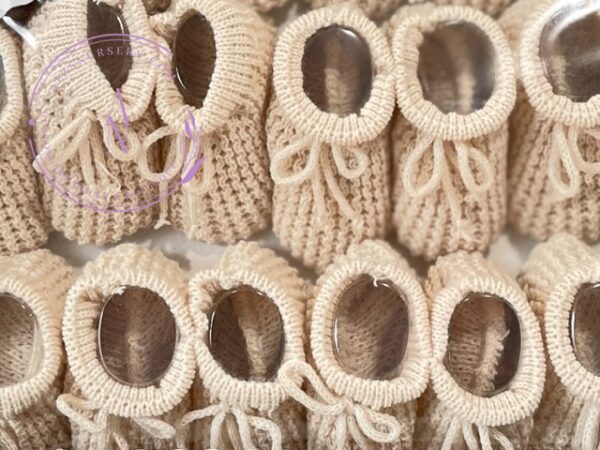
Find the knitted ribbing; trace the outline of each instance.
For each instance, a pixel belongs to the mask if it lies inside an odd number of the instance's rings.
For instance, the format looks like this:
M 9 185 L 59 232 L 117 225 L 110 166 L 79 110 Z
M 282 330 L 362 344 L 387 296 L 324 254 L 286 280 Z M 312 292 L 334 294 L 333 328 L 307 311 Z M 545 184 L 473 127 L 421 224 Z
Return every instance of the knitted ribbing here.
M 305 448 L 306 434 L 302 408 L 292 401 L 277 378 L 269 381 L 248 381 L 232 377 L 213 357 L 208 346 L 209 320 L 208 316 L 219 293 L 244 285 L 255 289 L 270 298 L 279 311 L 282 320 L 285 343 L 282 363 L 304 361 L 304 333 L 303 322 L 305 307 L 305 287 L 303 281 L 289 264 L 270 250 L 262 248 L 256 243 L 243 242 L 227 249 L 223 256 L 218 269 L 198 273 L 192 279 L 189 286 L 192 317 L 199 335 L 197 342 L 197 360 L 200 377 L 205 391 L 203 397 L 195 400 L 196 411 L 189 412 L 181 423 L 184 427 L 197 420 L 195 436 L 202 436 L 197 448 L 217 448 L 298 449 Z M 260 353 L 250 345 L 251 328 L 261 322 L 258 314 L 255 322 L 239 323 L 248 345 L 250 364 L 259 363 Z M 294 380 L 293 384 L 298 390 L 301 385 L 301 380 Z
M 160 253 L 131 244 L 125 244 L 104 252 L 97 260 L 86 264 L 82 274 L 68 292 L 63 323 L 63 335 L 73 381 L 69 387 L 68 393 L 59 397 L 58 406 L 70 419 L 73 427 L 73 448 L 97 449 L 112 448 L 125 441 L 133 448 L 158 449 L 175 447 L 175 430 L 173 426 L 189 408 L 189 391 L 195 375 L 193 326 L 188 311 L 185 274 L 174 261 L 168 259 Z M 159 295 L 167 304 L 175 320 L 178 335 L 172 362 L 164 375 L 156 384 L 141 388 L 132 387 L 120 382 L 105 370 L 99 358 L 97 323 L 104 304 L 113 294 L 121 292 L 126 286 L 146 288 Z
M 423 400 L 423 416 L 418 419 L 415 438 L 417 449 L 439 449 L 450 450 L 454 444 L 463 443 L 470 449 L 478 449 L 477 438 L 481 442 L 482 448 L 525 449 L 532 426 L 531 418 L 541 399 L 544 384 L 545 368 L 542 339 L 539 325 L 525 294 L 514 280 L 504 274 L 480 255 L 460 252 L 440 259 L 429 271 L 426 287 L 430 301 L 433 354 L 432 367 L 432 389 Z M 490 397 L 475 396 L 461 387 L 446 367 L 444 361 L 449 345 L 449 327 L 453 313 L 458 305 L 471 293 L 479 293 L 495 295 L 506 301 L 519 319 L 521 338 L 519 366 L 507 389 Z M 486 383 L 494 374 L 499 362 L 489 360 L 487 366 L 481 364 L 482 382 Z M 458 358 L 457 366 L 469 356 L 453 354 L 453 358 Z M 488 330 L 487 337 L 492 339 L 494 330 Z
M 576 358 L 570 338 L 570 314 L 577 291 L 584 283 L 597 283 L 600 279 L 600 256 L 582 242 L 567 234 L 559 234 L 535 248 L 525 266 L 520 280 L 529 297 L 531 303 L 543 326 L 547 354 L 549 359 L 547 381 L 542 402 L 536 415 L 531 446 L 535 450 L 564 449 L 588 450 L 597 448 L 600 424 L 592 419 L 599 404 L 600 378 L 587 370 Z
M 497 16 L 517 0 L 430 0 L 437 5 L 444 5 L 467 6 L 478 9 L 492 16 Z
M 55 408 L 56 397 L 62 392 L 65 360 L 60 334 L 60 326 L 66 292 L 73 280 L 74 274 L 63 259 L 53 255 L 46 249 L 11 257 L 0 257 L 0 292 L 14 297 L 19 300 L 31 310 L 37 323 L 36 332 L 40 334 L 34 338 L 41 341 L 42 352 L 41 361 L 35 374 L 26 379 L 0 387 L 0 448 L 7 450 L 35 450 L 43 448 L 68 447 L 70 438 L 68 424 Z M 12 348 L 11 359 L 1 361 L 4 370 L 10 371 L 11 365 L 19 359 L 18 348 Z M 0 330 L 2 345 L 7 345 L 8 337 L 3 330 Z
M 310 326 L 310 353 L 314 368 L 308 365 L 285 368 L 289 376 L 300 375 L 307 379 L 312 397 L 296 396 L 308 408 L 308 449 L 334 448 L 338 450 L 388 448 L 411 449 L 417 399 L 425 389 L 429 380 L 429 362 L 431 353 L 426 298 L 415 274 L 402 257 L 393 251 L 389 245 L 380 241 L 366 241 L 361 244 L 351 246 L 346 255 L 340 256 L 319 279 L 314 294 L 309 301 L 308 322 Z M 364 275 L 391 283 L 402 293 L 409 315 L 409 324 L 407 348 L 398 377 L 388 380 L 367 380 L 346 372 L 337 361 L 334 354 L 333 339 L 334 312 L 345 290 Z M 366 360 L 372 355 L 362 355 Z
M 600 176 L 598 171 L 599 151 L 597 128 L 600 124 L 600 95 L 582 103 L 573 101 L 568 97 L 554 94 L 552 86 L 546 76 L 540 56 L 540 40 L 543 28 L 555 12 L 556 0 L 520 0 L 507 10 L 500 23 L 509 33 L 514 51 L 518 55 L 520 70 L 520 81 L 517 105 L 511 117 L 511 146 L 509 154 L 509 222 L 520 232 L 544 241 L 557 232 L 565 231 L 585 240 L 593 241 L 600 238 L 600 211 L 597 200 L 600 187 Z
M 273 229 L 284 247 L 305 264 L 322 272 L 336 255 L 344 254 L 350 245 L 368 238 L 383 237 L 386 233 L 390 211 L 389 190 L 390 166 L 386 130 L 394 107 L 393 76 L 390 51 L 383 33 L 357 9 L 345 4 L 333 6 L 310 12 L 288 25 L 280 36 L 276 46 L 274 62 L 274 95 L 272 99 L 267 121 L 267 134 L 271 165 L 271 174 L 275 182 L 273 213 Z M 343 117 L 320 110 L 304 92 L 301 65 L 306 42 L 317 30 L 331 25 L 338 25 L 350 28 L 362 36 L 370 49 L 375 73 L 370 97 L 359 113 Z
M 268 174 L 268 159 L 264 131 L 264 113 L 271 63 L 272 45 L 274 30 L 261 19 L 256 12 L 236 1 L 220 0 L 175 0 L 167 12 L 151 17 L 151 23 L 155 31 L 169 42 L 173 42 L 177 27 L 191 10 L 205 17 L 213 31 L 217 56 L 208 92 L 200 109 L 186 104 L 172 77 L 159 77 L 156 94 L 156 108 L 166 125 L 148 137 L 144 145 L 169 135 L 169 161 L 173 162 L 168 176 L 174 177 L 183 165 L 181 147 L 192 148 L 197 142 L 204 161 L 193 179 L 179 188 L 168 200 L 168 220 L 190 238 L 211 242 L 234 243 L 243 238 L 247 238 L 267 226 L 271 210 L 272 183 Z M 167 211 L 161 207 L 161 219 L 165 221 Z M 191 155 L 192 163 L 199 159 L 198 155 Z M 195 127 L 185 125 L 191 118 Z M 147 174 L 152 179 L 158 174 Z
M 5 90 L 3 94 L 6 99 L 0 117 L 0 145 L 2 149 L 0 156 L 0 255 L 8 255 L 33 250 L 47 240 L 46 221 L 38 194 L 39 187 L 31 165 L 31 152 L 27 145 L 26 124 L 27 113 L 22 83 L 23 83 L 21 68 L 20 53 L 14 40 L 8 31 L 1 29 L 0 34 L 0 54 Z
M 144 7 L 141 0 L 106 0 L 106 4 L 119 8 L 129 33 L 134 36 L 131 56 L 132 62 L 126 82 L 122 85 L 118 97 L 95 61 L 90 48 L 86 45 L 88 0 L 67 0 L 45 3 L 31 20 L 28 28 L 38 41 L 36 47 L 24 46 L 24 64 L 28 94 L 32 99 L 31 114 L 38 122 L 34 128 L 34 136 L 38 154 L 34 166 L 42 175 L 44 206 L 54 229 L 63 232 L 67 238 L 84 243 L 100 244 L 117 241 L 151 224 L 155 210 L 147 206 L 158 199 L 157 185 L 143 181 L 134 161 L 140 150 L 142 138 L 157 127 L 157 117 L 149 106 L 158 70 L 158 51 L 150 43 L 156 40 L 150 32 Z M 44 71 L 59 54 L 62 59 L 48 72 Z M 120 137 L 109 124 L 109 117 L 119 130 Z M 120 147 L 120 138 L 127 146 L 127 150 Z M 74 48 L 72 54 L 63 52 L 69 47 Z M 36 84 L 43 73 L 46 80 Z M 58 76 L 65 76 L 61 81 L 57 81 Z
M 395 119 L 392 131 L 393 158 L 396 168 L 393 196 L 394 204 L 393 220 L 400 242 L 414 254 L 433 261 L 437 256 L 460 250 L 485 250 L 497 237 L 504 225 L 506 212 L 506 155 L 508 143 L 508 129 L 506 121 L 515 101 L 515 84 L 513 63 L 507 40 L 493 19 L 474 9 L 463 7 L 434 7 L 430 4 L 413 6 L 398 11 L 398 18 L 392 20 L 393 31 L 392 46 L 395 61 L 397 85 L 396 90 L 400 112 Z M 495 88 L 492 95 L 483 108 L 466 115 L 442 112 L 436 105 L 425 99 L 417 74 L 420 46 L 423 41 L 423 33 L 433 30 L 435 26 L 448 21 L 455 23 L 459 21 L 477 26 L 489 39 L 495 52 L 496 63 Z

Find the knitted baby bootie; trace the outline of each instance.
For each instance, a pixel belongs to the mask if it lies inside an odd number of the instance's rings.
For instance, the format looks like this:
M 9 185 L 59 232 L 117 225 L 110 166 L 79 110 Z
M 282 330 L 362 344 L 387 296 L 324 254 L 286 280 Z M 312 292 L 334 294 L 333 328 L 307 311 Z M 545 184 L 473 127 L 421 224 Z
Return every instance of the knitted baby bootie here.
M 600 60 L 595 49 L 600 37 L 600 4 L 592 1 L 520 0 L 507 11 L 500 22 L 511 38 L 513 47 L 519 58 L 520 82 L 517 105 L 511 119 L 511 148 L 509 154 L 509 222 L 520 232 L 544 241 L 557 232 L 568 232 L 583 240 L 594 241 L 600 239 L 600 208 L 597 200 L 600 190 L 600 68 Z
M 60 333 L 60 322 L 62 317 L 65 295 L 75 275 L 62 259 L 44 249 L 12 257 L 0 257 L 0 448 L 4 450 L 27 450 L 69 448 L 70 440 L 68 421 L 56 411 L 55 402 L 63 387 L 65 360 Z
M 599 445 L 600 422 L 600 369 L 598 327 L 598 318 L 600 303 L 600 255 L 571 235 L 559 234 L 535 248 L 523 270 L 521 282 L 537 315 L 542 322 L 548 359 L 547 381 L 540 407 L 535 417 L 535 426 L 532 434 L 530 448 L 534 450 L 595 450 Z
M 416 449 L 446 450 L 466 448 L 470 450 L 500 448 L 504 450 L 526 449 L 533 424 L 533 414 L 541 400 L 545 374 L 545 361 L 540 327 L 525 294 L 514 280 L 504 274 L 478 254 L 460 252 L 440 259 L 430 270 L 426 287 L 430 300 L 433 358 L 432 362 L 431 387 L 421 401 L 422 409 L 416 426 Z
M 184 430 L 193 424 L 196 448 L 233 449 L 287 449 L 305 449 L 306 433 L 302 408 L 291 399 L 278 379 L 281 364 L 304 360 L 303 340 L 304 336 L 305 286 L 302 280 L 286 261 L 255 243 L 243 242 L 226 250 L 218 269 L 197 273 L 190 282 L 190 307 L 199 337 L 197 343 L 197 363 L 205 395 L 195 399 L 196 410 L 185 415 L 180 425 Z M 301 380 L 291 383 L 300 390 Z
M 286 388 L 295 399 L 308 409 L 308 449 L 360 450 L 381 449 L 413 449 L 412 441 L 417 399 L 425 389 L 429 380 L 430 338 L 426 299 L 416 276 L 405 261 L 384 242 L 367 240 L 361 244 L 351 246 L 346 255 L 338 258 L 319 279 L 314 297 L 309 304 L 310 344 L 312 366 L 304 362 L 290 362 L 283 367 L 280 379 L 286 380 Z M 289 381 L 306 379 L 309 387 L 308 393 L 294 387 Z
M 272 43 L 274 30 L 259 17 L 256 12 L 236 1 L 224 0 L 175 0 L 167 12 L 151 17 L 153 29 L 172 45 L 174 77 L 158 76 L 155 106 L 166 125 L 152 133 L 143 144 L 145 148 L 165 137 L 169 147 L 166 168 L 162 173 L 152 173 L 144 168 L 145 176 L 150 180 L 162 183 L 162 191 L 174 190 L 167 202 L 161 203 L 161 224 L 168 220 L 190 238 L 211 242 L 230 243 L 249 237 L 267 226 L 271 212 L 272 185 L 268 172 L 268 157 L 264 132 L 264 113 L 271 62 Z M 141 155 L 145 161 L 144 150 Z
M 398 168 L 395 174 L 393 197 L 394 205 L 393 220 L 400 242 L 414 254 L 433 261 L 437 256 L 460 250 L 483 251 L 497 238 L 504 225 L 506 213 L 506 157 L 508 145 L 507 119 L 515 101 L 515 79 L 511 54 L 506 38 L 495 21 L 479 11 L 465 7 L 436 7 L 432 4 L 404 7 L 391 22 L 393 50 L 396 70 L 398 104 L 401 112 L 395 118 L 392 133 L 394 166 Z
M 71 420 L 73 449 L 95 449 L 100 450 L 117 448 L 174 449 L 176 440 L 187 444 L 186 436 L 176 436 L 175 424 L 191 406 L 189 392 L 195 374 L 193 325 L 188 312 L 185 274 L 174 261 L 169 260 L 160 253 L 131 244 L 125 244 L 104 252 L 97 260 L 87 264 L 79 278 L 68 293 L 63 323 L 63 334 L 71 376 L 64 394 L 58 398 L 57 407 Z
M 387 231 L 390 212 L 389 188 L 390 182 L 389 146 L 386 131 L 394 108 L 393 71 L 389 47 L 382 32 L 357 9 L 345 4 L 320 9 L 301 16 L 283 31 L 276 46 L 274 62 L 274 92 L 267 120 L 267 134 L 271 163 L 271 174 L 274 181 L 273 229 L 282 243 L 295 257 L 322 272 L 336 255 L 344 254 L 350 245 L 368 238 L 383 237 Z
M 20 53 L 13 37 L 4 29 L 0 29 L 0 55 L 1 61 L 0 70 L 2 74 L 0 88 L 0 141 L 2 150 L 0 154 L 0 202 L 0 255 L 11 255 L 35 249 L 47 240 L 46 221 L 38 194 L 38 184 L 31 165 L 32 160 L 31 151 L 27 144 L 26 127 L 25 123 L 27 112 L 22 83 Z
M 34 166 L 41 176 L 43 184 L 43 202 L 53 228 L 63 233 L 67 238 L 84 243 L 100 244 L 117 241 L 149 225 L 153 219 L 155 203 L 159 201 L 157 185 L 142 180 L 135 162 L 141 149 L 141 139 L 157 127 L 157 115 L 149 106 L 161 60 L 160 48 L 149 29 L 142 0 L 66 0 L 58 2 L 45 2 L 30 22 L 29 29 L 38 42 L 35 47 L 24 46 L 24 65 L 32 119 L 35 160 Z M 153 164 L 159 164 L 157 152 L 152 153 Z

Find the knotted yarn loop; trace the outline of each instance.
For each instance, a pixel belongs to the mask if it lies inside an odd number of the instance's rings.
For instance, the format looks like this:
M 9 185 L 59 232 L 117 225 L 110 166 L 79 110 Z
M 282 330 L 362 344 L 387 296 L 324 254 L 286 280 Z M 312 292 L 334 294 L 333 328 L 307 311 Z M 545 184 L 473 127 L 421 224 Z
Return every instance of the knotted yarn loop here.
M 461 207 L 462 197 L 457 191 L 452 178 L 451 163 L 455 166 L 463 184 L 468 193 L 474 195 L 484 194 L 490 190 L 495 180 L 495 169 L 486 155 L 480 150 L 466 141 L 447 141 L 420 133 L 414 147 L 407 157 L 402 176 L 404 187 L 409 196 L 416 198 L 422 198 L 442 188 L 447 199 L 451 218 L 453 223 L 466 240 L 471 239 L 471 232 L 467 224 L 463 223 L 463 216 Z M 415 181 L 418 177 L 421 169 L 424 165 L 424 158 L 431 150 L 432 158 L 431 172 L 427 180 L 419 186 Z M 453 149 L 454 155 L 447 154 L 445 143 Z M 480 175 L 481 182 L 477 182 L 472 165 Z
M 582 179 L 582 175 L 595 175 L 600 174 L 600 161 L 596 162 L 589 162 L 584 159 L 579 148 L 579 139 L 582 134 L 589 135 L 600 142 L 600 128 L 583 129 L 575 127 L 568 127 L 561 123 L 554 123 L 551 136 L 552 140 L 548 162 L 548 178 L 554 190 L 558 200 L 565 200 L 574 197 L 580 191 Z M 563 180 L 563 172 L 566 176 L 566 180 Z
M 222 403 L 220 404 L 212 405 L 200 410 L 192 411 L 184 415 L 177 428 L 182 429 L 188 426 L 195 421 L 207 418 L 212 417 L 212 421 L 210 431 L 210 446 L 214 449 L 222 448 L 222 435 L 224 430 L 228 433 L 228 437 L 232 443 L 240 441 L 241 447 L 245 450 L 258 450 L 258 447 L 254 444 L 252 434 L 253 429 L 265 431 L 270 437 L 272 450 L 282 450 L 282 437 L 281 432 L 276 423 L 269 419 L 248 414 L 240 408 L 228 406 Z
M 311 137 L 303 137 L 291 143 L 272 156 L 270 169 L 272 178 L 275 184 L 282 185 L 298 185 L 307 181 L 311 183 L 315 204 L 318 212 L 321 217 L 325 216 L 326 212 L 325 195 L 324 188 L 327 187 L 345 217 L 356 223 L 362 222 L 359 211 L 354 210 L 339 185 L 336 173 L 349 180 L 355 180 L 364 174 L 368 167 L 369 160 L 363 149 L 359 146 L 349 147 L 344 147 L 334 144 L 327 144 Z M 305 151 L 309 151 L 303 167 L 297 172 L 290 173 L 287 169 L 293 165 L 297 157 Z M 350 166 L 345 154 L 346 152 L 356 163 L 355 168 Z M 330 153 L 333 160 L 333 167 L 330 158 Z
M 130 450 L 125 438 L 120 431 L 109 426 L 109 414 L 104 410 L 95 402 L 78 398 L 70 394 L 63 394 L 58 397 L 56 404 L 59 411 L 80 427 L 90 433 L 96 434 L 105 432 L 117 445 L 120 450 Z M 137 425 L 145 432 L 153 438 L 161 440 L 172 439 L 176 436 L 176 431 L 173 426 L 159 419 L 147 417 L 136 417 L 128 419 Z M 86 417 L 86 413 L 92 413 L 93 419 Z
M 334 431 L 335 450 L 345 449 L 349 434 L 356 443 L 362 448 L 370 447 L 365 437 L 372 442 L 380 444 L 387 444 L 397 442 L 403 430 L 397 419 L 387 414 L 378 412 L 366 406 L 358 404 L 348 399 L 337 396 L 328 389 L 312 367 L 304 361 L 287 361 L 280 370 L 278 379 L 288 394 L 298 402 L 312 412 L 331 419 Z M 298 377 L 307 380 L 317 395 L 322 401 L 312 398 L 301 389 L 293 380 Z
M 484 426 L 476 425 L 472 423 L 464 423 L 458 418 L 451 419 L 441 450 L 452 450 L 453 446 L 462 434 L 467 450 L 494 450 L 492 441 L 497 442 L 502 450 L 514 450 L 514 446 L 506 436 L 497 429 Z M 479 438 L 478 440 L 473 429 L 476 428 Z
M 600 431 L 600 405 L 597 401 L 590 399 L 585 402 L 578 418 L 573 439 L 573 448 L 580 450 L 596 450 L 600 449 L 599 437 Z

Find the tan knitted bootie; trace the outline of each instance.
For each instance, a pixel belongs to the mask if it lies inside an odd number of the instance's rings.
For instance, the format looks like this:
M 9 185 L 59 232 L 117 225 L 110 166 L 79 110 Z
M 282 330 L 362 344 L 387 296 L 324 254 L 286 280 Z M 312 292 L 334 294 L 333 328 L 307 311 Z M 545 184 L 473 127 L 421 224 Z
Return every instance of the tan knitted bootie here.
M 31 450 L 69 447 L 70 441 L 68 422 L 55 408 L 56 397 L 62 392 L 65 366 L 65 359 L 60 334 L 60 326 L 66 292 L 73 280 L 73 272 L 62 259 L 44 249 L 12 257 L 0 257 L 0 351 L 0 448 L 4 450 Z
M 218 269 L 197 273 L 190 282 L 190 304 L 193 318 L 199 337 L 197 343 L 197 363 L 205 395 L 194 400 L 197 410 L 187 413 L 180 425 L 184 430 L 193 423 L 196 448 L 235 449 L 304 449 L 306 440 L 305 421 L 302 408 L 289 397 L 277 377 L 283 363 L 304 360 L 303 325 L 305 306 L 305 283 L 286 261 L 255 243 L 243 242 L 226 250 Z M 291 383 L 300 390 L 301 381 Z
M 0 68 L 2 72 L 0 90 L 0 140 L 2 151 L 0 155 L 0 224 L 0 255 L 11 255 L 35 249 L 47 240 L 46 221 L 38 194 L 39 187 L 31 165 L 32 159 L 25 132 L 27 111 L 25 103 L 20 55 L 16 42 L 9 32 L 0 28 L 0 53 L 1 63 Z
M 319 279 L 316 291 L 309 304 L 310 345 L 312 365 L 300 362 L 288 362 L 282 369 L 281 379 L 292 396 L 308 409 L 308 449 L 360 450 L 377 449 L 412 449 L 412 441 L 417 399 L 425 389 L 429 380 L 429 365 L 431 354 L 426 298 L 416 276 L 408 264 L 385 243 L 380 241 L 366 241 L 361 244 L 352 245 L 345 256 L 339 257 Z M 294 386 L 291 382 L 303 379 L 308 382 L 308 394 Z
M 283 246 L 290 250 L 293 256 L 322 272 L 336 255 L 344 254 L 350 245 L 368 238 L 383 237 L 387 231 L 390 212 L 389 190 L 390 180 L 389 146 L 386 131 L 394 107 L 393 72 L 389 48 L 382 32 L 357 9 L 346 4 L 316 10 L 302 16 L 287 27 L 280 36 L 276 46 L 274 64 L 274 92 L 267 120 L 267 133 L 271 164 L 271 174 L 275 183 L 274 198 L 273 227 Z
M 533 414 L 541 400 L 545 374 L 545 361 L 540 327 L 524 293 L 515 281 L 500 271 L 480 255 L 461 252 L 440 259 L 430 270 L 426 287 L 431 303 L 431 327 L 433 339 L 432 385 L 422 400 L 422 410 L 417 422 L 415 449 L 447 450 L 456 449 L 482 450 L 500 449 L 507 450 L 526 449 L 533 424 Z
M 189 392 L 195 373 L 193 326 L 188 311 L 185 274 L 174 261 L 169 260 L 160 253 L 131 244 L 125 244 L 104 252 L 97 260 L 87 264 L 79 278 L 68 293 L 63 323 L 63 333 L 71 376 L 65 393 L 58 398 L 57 406 L 71 421 L 74 449 L 109 449 L 118 448 L 175 449 L 175 424 L 191 406 Z M 187 436 L 177 436 L 179 442 L 187 443 Z
M 502 26 L 506 29 L 519 60 L 520 82 L 517 106 L 511 118 L 511 147 L 509 155 L 509 222 L 522 233 L 544 241 L 557 232 L 565 231 L 587 241 L 600 240 L 600 208 L 597 200 L 600 190 L 600 92 L 600 61 L 595 50 L 600 34 L 600 4 L 590 1 L 521 0 L 507 10 L 501 21 Z
M 437 256 L 460 250 L 483 251 L 497 238 L 504 225 L 506 213 L 506 158 L 508 142 L 507 119 L 515 101 L 515 79 L 511 54 L 506 38 L 494 20 L 479 11 L 464 7 L 437 7 L 431 4 L 402 8 L 391 21 L 392 46 L 395 60 L 399 113 L 395 119 L 392 131 L 393 158 L 396 169 L 393 195 L 394 207 L 393 220 L 400 242 L 414 254 L 433 261 Z
M 159 77 L 156 94 L 156 108 L 166 125 L 152 133 L 143 144 L 146 149 L 154 141 L 167 137 L 168 147 L 167 168 L 161 173 L 144 172 L 149 180 L 162 182 L 163 192 L 177 179 L 177 189 L 169 199 L 161 205 L 161 224 L 167 219 L 190 238 L 211 242 L 232 243 L 252 235 L 267 226 L 271 212 L 272 185 L 268 172 L 268 159 L 264 131 L 264 113 L 271 62 L 273 31 L 253 10 L 236 1 L 224 0 L 175 0 L 168 11 L 150 18 L 153 29 L 172 45 L 176 77 Z
M 149 29 L 142 0 L 108 0 L 104 2 L 89 0 L 66 0 L 58 2 L 45 2 L 30 22 L 29 31 L 38 39 L 35 47 L 24 46 L 24 66 L 31 111 L 36 156 L 34 166 L 41 175 L 44 187 L 43 202 L 54 229 L 63 232 L 68 239 L 97 244 L 117 241 L 149 225 L 153 219 L 153 205 L 159 201 L 157 184 L 142 181 L 135 162 L 141 149 L 141 140 L 158 126 L 156 114 L 149 106 L 157 75 L 160 69 L 160 52 Z M 152 164 L 158 164 L 157 154 L 153 151 Z
M 600 303 L 600 255 L 571 235 L 559 234 L 535 248 L 523 270 L 521 282 L 537 315 L 542 322 L 548 359 L 547 381 L 541 405 L 535 417 L 535 426 L 532 434 L 530 448 L 534 450 L 595 450 L 599 445 L 600 422 L 600 381 L 598 340 L 598 315 Z

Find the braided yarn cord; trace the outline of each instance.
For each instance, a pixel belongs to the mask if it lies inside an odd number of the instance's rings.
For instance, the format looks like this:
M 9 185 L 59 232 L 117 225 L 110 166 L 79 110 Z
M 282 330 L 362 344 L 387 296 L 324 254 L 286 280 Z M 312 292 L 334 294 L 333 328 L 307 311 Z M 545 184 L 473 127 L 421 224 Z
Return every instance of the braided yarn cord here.
M 32 250 L 43 244 L 47 238 L 47 224 L 39 196 L 39 186 L 31 165 L 31 151 L 28 146 L 26 133 L 27 107 L 26 109 L 20 54 L 17 44 L 8 31 L 3 29 L 0 33 L 0 52 L 3 86 L 3 103 L 0 119 L 0 139 L 2 150 L 0 157 L 0 247 L 0 255 L 11 255 Z
M 537 450 L 556 449 L 560 450 L 573 449 L 588 450 L 597 448 L 599 424 L 584 420 L 586 411 L 598 404 L 598 389 L 600 385 L 600 378 L 583 367 L 575 355 L 570 334 L 572 324 L 570 314 L 579 288 L 588 283 L 597 283 L 600 279 L 600 255 L 575 237 L 564 232 L 552 237 L 548 242 L 538 245 L 533 251 L 523 270 L 520 281 L 528 296 L 535 312 L 543 326 L 547 360 L 547 380 L 541 405 L 535 416 L 535 424 L 532 435 L 530 448 Z M 596 314 L 592 309 L 587 311 L 580 309 L 577 315 Z M 579 316 L 576 320 L 585 320 Z
M 190 282 L 190 305 L 193 319 L 200 334 L 197 355 L 197 362 L 205 396 L 194 399 L 196 411 L 189 413 L 189 423 L 197 421 L 193 426 L 199 448 L 231 449 L 235 448 L 282 449 L 300 450 L 305 448 L 306 436 L 304 410 L 290 398 L 277 377 L 266 381 L 262 378 L 252 379 L 252 373 L 260 373 L 266 358 L 279 343 L 280 331 L 278 324 L 282 323 L 285 342 L 282 363 L 304 361 L 304 337 L 305 285 L 295 269 L 272 251 L 252 242 L 242 242 L 226 250 L 217 269 L 197 273 Z M 221 366 L 208 347 L 209 324 L 208 316 L 220 294 L 241 286 L 249 287 L 269 298 L 273 304 L 241 302 L 250 301 L 250 297 L 241 297 L 233 306 L 234 310 L 225 311 L 231 316 L 219 320 L 226 320 L 229 327 L 226 342 L 239 360 L 245 353 L 251 379 L 237 378 Z M 273 315 L 273 305 L 279 312 L 281 322 Z M 302 382 L 295 381 L 294 386 L 300 388 Z M 241 330 L 241 336 L 236 336 L 236 330 Z
M 52 448 L 69 447 L 70 433 L 67 420 L 56 410 L 55 401 L 63 389 L 65 358 L 60 333 L 60 326 L 66 293 L 74 277 L 74 273 L 62 258 L 53 255 L 46 249 L 11 257 L 0 257 L 0 284 L 2 315 L 0 322 L 0 405 L 0 448 L 8 450 L 36 450 L 42 448 Z M 23 314 L 32 314 L 24 320 Z M 15 304 L 15 300 L 22 304 Z
M 175 262 L 166 258 L 162 253 L 131 244 L 123 244 L 105 252 L 95 261 L 88 263 L 68 294 L 63 325 L 63 332 L 70 373 L 67 389 L 58 401 L 60 410 L 70 418 L 73 431 L 73 449 L 121 449 L 124 441 L 131 448 L 158 449 L 170 449 L 189 444 L 189 436 L 176 434 L 175 425 L 191 406 L 190 390 L 195 376 L 194 352 L 195 336 L 188 310 L 185 274 Z M 121 382 L 106 370 L 99 357 L 98 322 L 104 305 L 112 295 L 122 294 L 127 287 L 145 288 L 161 297 L 173 316 L 177 329 L 177 339 L 172 360 L 166 371 L 156 383 L 145 387 L 137 387 Z M 147 328 L 136 328 L 138 334 L 127 336 L 133 348 L 143 348 L 145 336 L 163 332 L 162 315 L 146 315 Z

